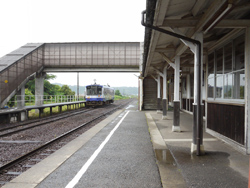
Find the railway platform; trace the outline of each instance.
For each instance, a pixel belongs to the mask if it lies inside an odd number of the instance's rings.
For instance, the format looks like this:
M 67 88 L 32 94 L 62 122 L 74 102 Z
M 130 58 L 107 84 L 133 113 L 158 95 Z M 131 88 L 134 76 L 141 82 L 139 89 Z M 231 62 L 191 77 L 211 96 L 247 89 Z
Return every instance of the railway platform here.
M 86 103 L 85 99 L 84 101 L 67 102 L 61 103 L 55 103 L 39 105 L 25 106 L 21 108 L 14 108 L 0 109 L 0 118 L 1 118 L 0 122 L 5 122 L 9 123 L 11 122 L 13 118 L 17 120 L 15 121 L 22 121 L 22 113 L 24 113 L 25 120 L 30 118 L 29 117 L 28 115 L 30 110 L 37 109 L 39 112 L 39 118 L 41 117 L 44 112 L 45 107 L 46 108 L 50 108 L 50 115 L 52 115 L 52 108 L 57 107 L 58 107 L 59 110 L 58 110 L 61 114 L 62 109 L 62 105 L 63 106 L 67 105 L 67 109 L 71 109 L 72 104 L 73 105 L 75 109 L 80 107 L 81 106 Z
M 178 133 L 172 133 L 172 112 L 168 111 L 167 120 L 162 120 L 162 114 L 158 114 L 154 111 L 146 111 L 142 112 L 138 111 L 136 101 L 125 109 L 116 112 L 48 157 L 5 185 L 4 188 L 29 188 L 33 187 L 40 188 L 52 187 L 56 188 L 63 187 L 69 188 L 74 187 L 78 188 L 87 187 L 150 187 L 154 188 L 161 187 L 179 188 L 190 187 L 247 187 L 248 179 L 249 156 L 237 151 L 230 146 L 208 134 L 204 133 L 204 145 L 206 153 L 204 156 L 200 156 L 190 155 L 190 150 L 192 134 L 192 116 L 188 114 L 181 112 L 181 119 L 180 124 L 182 132 Z

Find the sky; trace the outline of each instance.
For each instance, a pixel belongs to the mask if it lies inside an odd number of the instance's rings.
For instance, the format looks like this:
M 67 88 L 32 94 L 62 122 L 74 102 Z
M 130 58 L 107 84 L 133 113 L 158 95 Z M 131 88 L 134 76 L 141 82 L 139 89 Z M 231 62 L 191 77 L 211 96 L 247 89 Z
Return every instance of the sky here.
M 144 38 L 144 27 L 140 24 L 141 20 L 141 12 L 146 8 L 146 0 L 0 0 L 0 22 L 1 26 L 0 37 L 0 57 L 1 57 L 28 43 L 59 42 L 143 42 Z M 80 78 L 85 80 L 84 84 L 79 85 L 86 85 L 85 82 L 95 82 L 92 80 L 96 79 L 98 83 L 103 84 L 109 83 L 112 87 L 119 86 L 138 86 L 138 78 L 132 73 L 101 74 L 97 73 L 80 73 Z M 51 73 L 57 76 L 54 82 L 70 85 L 76 85 L 77 73 Z

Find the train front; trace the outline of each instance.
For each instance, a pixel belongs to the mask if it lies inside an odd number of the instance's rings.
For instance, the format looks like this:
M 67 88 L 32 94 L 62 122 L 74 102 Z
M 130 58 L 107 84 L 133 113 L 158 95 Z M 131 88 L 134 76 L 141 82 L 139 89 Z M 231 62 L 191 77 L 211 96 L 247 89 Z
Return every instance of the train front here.
M 87 85 L 86 88 L 86 105 L 88 106 L 92 106 L 103 105 L 103 86 L 101 85 Z

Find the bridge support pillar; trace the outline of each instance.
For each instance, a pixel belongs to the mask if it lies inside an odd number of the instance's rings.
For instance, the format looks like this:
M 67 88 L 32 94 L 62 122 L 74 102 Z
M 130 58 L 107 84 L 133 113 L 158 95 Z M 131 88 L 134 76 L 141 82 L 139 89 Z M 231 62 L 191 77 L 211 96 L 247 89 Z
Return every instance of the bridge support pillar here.
M 23 108 L 25 105 L 25 86 L 20 87 L 22 88 L 17 92 L 17 108 Z M 19 120 L 21 121 L 25 121 L 27 118 L 26 112 L 20 112 Z
M 44 86 L 44 79 L 46 75 L 46 73 L 41 73 L 37 75 L 35 81 L 35 105 L 38 106 L 42 105 L 43 103 Z M 36 112 L 38 111 L 37 109 Z

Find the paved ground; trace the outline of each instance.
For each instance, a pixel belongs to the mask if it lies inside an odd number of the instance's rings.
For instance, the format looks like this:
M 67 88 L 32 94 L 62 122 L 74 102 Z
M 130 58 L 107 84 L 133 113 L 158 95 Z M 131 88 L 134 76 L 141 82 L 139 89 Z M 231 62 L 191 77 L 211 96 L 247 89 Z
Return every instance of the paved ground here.
M 153 188 L 162 187 L 161 180 L 154 152 L 152 145 L 144 112 L 140 112 L 136 110 L 137 106 L 136 102 L 125 110 L 118 112 L 111 117 L 107 118 L 110 119 L 97 125 L 98 131 L 87 133 L 78 137 L 77 141 L 73 141 L 56 153 L 40 163 L 7 184 L 5 187 L 30 187 L 45 188 L 80 187 L 78 188 L 87 187 L 151 187 Z M 78 172 L 82 172 L 79 181 L 74 179 Z M 68 183 L 70 182 L 76 182 L 75 186 Z M 91 137 L 87 140 L 83 141 L 87 136 Z M 63 162 L 57 162 L 64 158 Z M 114 130 L 113 135 L 109 136 L 112 132 Z M 105 143 L 106 138 L 110 139 Z M 71 148 L 79 148 L 74 150 Z M 75 146 L 81 143 L 80 146 Z M 88 135 L 93 135 L 92 137 Z
M 180 133 L 176 133 L 172 132 L 173 114 L 170 110 L 167 116 L 168 120 L 162 120 L 162 115 L 155 112 L 150 112 L 161 134 L 167 145 L 167 146 L 176 162 L 179 169 L 186 182 L 186 187 L 200 187 L 204 188 L 208 187 L 225 188 L 232 188 L 234 187 L 241 188 L 247 187 L 248 183 L 249 156 L 237 151 L 233 148 L 227 144 L 221 141 L 206 133 L 204 133 L 204 140 L 205 156 L 190 155 L 191 150 L 192 126 L 192 115 L 185 113 L 181 112 L 181 119 L 180 124 L 182 132 Z
M 192 121 L 192 115 L 181 112 L 181 119 L 180 124 L 182 132 L 178 133 L 172 132 L 173 115 L 171 111 L 168 111 L 167 120 L 162 120 L 162 114 L 157 114 L 156 111 L 147 111 L 141 112 L 137 111 L 137 104 L 135 102 L 124 110 L 115 113 L 89 131 L 85 133 L 24 173 L 19 176 L 4 187 L 7 188 L 28 188 L 35 187 L 40 188 L 75 187 L 79 188 L 86 187 L 149 187 L 155 188 L 159 187 L 178 188 L 190 187 L 199 188 L 224 188 L 226 187 L 235 188 L 247 187 L 248 181 L 249 156 L 248 156 L 237 151 L 230 146 L 206 133 L 204 133 L 204 139 L 205 155 L 201 156 L 191 155 Z
M 152 146 L 148 132 L 144 113 L 134 111 L 130 111 L 119 127 L 84 174 L 77 185 L 75 186 L 80 188 L 85 187 L 153 187 L 151 188 L 161 187 L 160 177 L 158 171 L 155 161 Z M 125 115 L 126 111 L 124 111 L 117 119 L 104 128 L 69 159 L 52 174 L 41 183 L 37 188 L 54 187 L 65 187 L 95 151 L 105 139 L 110 132 L 118 122 L 119 119 Z

